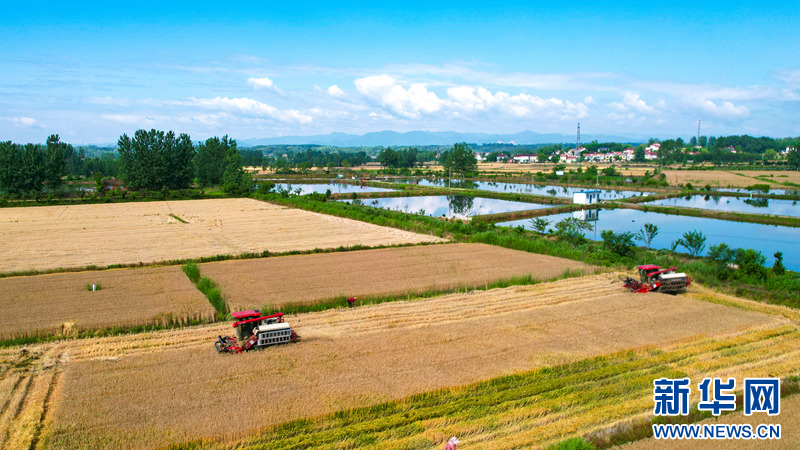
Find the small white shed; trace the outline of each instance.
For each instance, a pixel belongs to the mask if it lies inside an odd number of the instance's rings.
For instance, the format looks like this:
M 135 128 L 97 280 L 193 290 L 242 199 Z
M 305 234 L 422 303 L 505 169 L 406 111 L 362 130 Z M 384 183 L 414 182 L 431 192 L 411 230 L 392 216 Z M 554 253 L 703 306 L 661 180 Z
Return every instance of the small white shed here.
M 578 204 L 592 204 L 599 203 L 600 199 L 600 190 L 590 190 L 588 191 L 578 191 L 573 194 L 573 203 Z

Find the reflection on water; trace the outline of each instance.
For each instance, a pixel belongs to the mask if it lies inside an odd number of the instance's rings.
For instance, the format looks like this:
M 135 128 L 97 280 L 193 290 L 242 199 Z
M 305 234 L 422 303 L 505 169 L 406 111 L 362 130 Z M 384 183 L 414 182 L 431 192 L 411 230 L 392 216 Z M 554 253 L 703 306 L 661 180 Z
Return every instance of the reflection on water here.
M 454 196 L 446 196 L 449 203 L 451 210 L 455 216 L 468 216 L 473 207 L 474 203 L 474 197 L 466 196 L 452 195 Z
M 769 206 L 769 202 L 767 198 L 755 198 L 751 199 L 744 199 L 743 202 L 754 207 L 761 208 L 766 208 Z
M 401 179 L 397 180 L 387 180 L 391 182 L 418 184 L 424 186 L 463 188 L 483 190 L 494 192 L 521 193 L 525 194 L 549 196 L 567 198 L 572 198 L 573 193 L 587 190 L 588 188 L 573 187 L 519 183 L 493 182 L 464 180 L 456 179 L 437 179 L 433 180 L 425 179 Z M 626 198 L 634 196 L 647 195 L 652 193 L 644 193 L 636 191 L 603 189 L 591 189 L 601 191 L 601 199 L 610 200 Z
M 585 210 L 575 211 L 572 214 L 573 217 L 580 220 L 588 222 L 593 222 L 599 220 L 599 209 L 583 209 Z
M 660 200 L 644 203 L 642 204 L 648 204 L 664 206 L 674 206 L 726 211 L 760 214 L 768 214 L 800 217 L 800 207 L 798 207 L 797 202 L 792 200 L 769 199 L 763 198 L 744 198 L 724 196 L 704 195 L 694 195 L 685 197 Z
M 647 222 L 659 226 L 659 231 L 652 243 L 652 248 L 661 249 L 669 249 L 670 244 L 682 236 L 684 232 L 696 230 L 703 232 L 707 236 L 706 252 L 710 246 L 725 243 L 732 247 L 741 248 L 754 248 L 767 257 L 767 265 L 771 266 L 773 260 L 772 255 L 779 250 L 784 253 L 784 264 L 789 270 L 800 271 L 800 228 L 728 221 L 714 219 L 672 215 L 626 209 L 603 210 L 596 220 L 592 221 L 593 229 L 585 233 L 587 238 L 599 240 L 603 230 L 610 230 L 616 233 L 629 232 L 636 234 Z M 531 221 L 526 219 L 501 223 L 496 225 L 515 227 L 521 225 L 528 229 L 533 229 Z M 559 221 L 569 217 L 575 217 L 573 212 L 543 217 L 550 221 L 550 228 Z
M 297 195 L 304 195 L 312 193 L 326 193 L 329 189 L 332 194 L 343 193 L 392 192 L 396 190 L 390 189 L 355 185 L 344 183 L 338 183 L 332 182 L 329 184 L 300 184 L 280 183 L 276 184 L 275 190 L 289 191 L 291 193 Z
M 713 188 L 714 191 L 729 192 L 735 192 L 744 194 L 755 193 L 767 193 L 773 195 L 783 195 L 800 196 L 800 190 L 796 189 L 774 189 L 770 188 L 767 192 L 761 190 L 742 188 Z
M 477 215 L 492 214 L 514 211 L 519 211 L 546 208 L 552 205 L 494 199 L 457 195 L 450 196 L 432 196 L 368 199 L 360 201 L 365 205 L 416 214 L 421 214 L 436 217 L 448 217 L 465 218 Z M 352 200 L 341 200 L 347 202 L 352 202 Z

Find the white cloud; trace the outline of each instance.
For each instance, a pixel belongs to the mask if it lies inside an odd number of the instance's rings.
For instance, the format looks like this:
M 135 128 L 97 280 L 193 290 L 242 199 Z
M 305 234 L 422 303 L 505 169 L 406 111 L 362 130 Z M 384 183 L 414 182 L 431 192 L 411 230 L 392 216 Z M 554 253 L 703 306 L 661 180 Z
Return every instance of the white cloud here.
M 628 92 L 625 94 L 620 102 L 612 102 L 611 107 L 620 112 L 635 111 L 644 114 L 651 114 L 657 112 L 654 108 L 648 105 L 645 101 L 640 98 L 639 94 Z
M 282 122 L 306 124 L 312 122 L 312 117 L 309 115 L 297 110 L 280 110 L 272 106 L 250 98 L 243 97 L 239 98 L 216 97 L 214 98 L 191 98 L 184 102 L 186 105 L 218 110 L 235 111 L 256 117 L 274 119 Z
M 34 119 L 30 117 L 26 117 L 22 116 L 24 117 L 15 117 L 14 116 L 13 121 L 17 126 L 26 127 L 37 127 L 38 125 L 37 121 Z
M 340 98 L 345 96 L 346 95 L 344 91 L 336 85 L 332 85 L 327 89 L 327 93 L 333 97 L 335 97 Z
M 410 119 L 418 119 L 424 114 L 429 114 L 437 112 L 442 108 L 442 100 L 434 93 L 429 91 L 424 84 L 413 84 L 407 89 L 402 86 L 393 78 L 387 75 L 377 75 L 356 79 L 354 83 L 358 92 L 370 100 L 376 102 L 396 115 Z
M 460 86 L 449 87 L 446 91 L 446 97 L 440 97 L 422 84 L 412 84 L 407 88 L 389 75 L 379 75 L 357 79 L 355 83 L 357 91 L 392 114 L 408 119 L 419 119 L 424 116 L 446 116 L 452 118 L 473 118 L 489 112 L 496 113 L 517 118 L 547 117 L 559 119 L 572 118 L 584 118 L 588 113 L 588 107 L 583 103 L 576 103 L 556 98 L 543 98 L 523 93 L 514 95 L 501 91 L 492 92 L 484 87 Z
M 782 81 L 788 85 L 793 88 L 800 88 L 800 69 L 782 69 L 775 72 L 774 77 L 779 80 Z
M 145 115 L 135 114 L 107 114 L 100 116 L 104 119 L 120 123 L 127 125 L 148 126 L 156 124 L 154 118 Z M 157 119 L 163 119 L 162 117 Z
M 246 81 L 252 86 L 256 89 L 264 88 L 271 89 L 275 89 L 275 85 L 271 79 L 267 77 L 251 77 Z
M 729 101 L 723 101 L 719 105 L 708 99 L 699 99 L 693 102 L 694 105 L 700 109 L 708 113 L 721 118 L 744 118 L 749 116 L 750 112 L 748 108 L 744 106 L 737 106 Z

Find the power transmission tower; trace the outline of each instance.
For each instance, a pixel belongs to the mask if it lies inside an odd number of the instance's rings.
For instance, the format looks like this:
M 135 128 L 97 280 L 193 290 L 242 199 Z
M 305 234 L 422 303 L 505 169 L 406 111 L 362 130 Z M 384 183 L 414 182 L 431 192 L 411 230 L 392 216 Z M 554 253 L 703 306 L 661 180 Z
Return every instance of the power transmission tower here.
M 576 150 L 576 156 L 579 151 L 580 145 L 580 123 L 578 123 L 577 126 L 577 134 L 576 147 L 575 152 Z
M 696 145 L 698 146 L 702 145 L 700 143 L 700 131 L 701 119 L 698 119 L 698 124 L 697 137 L 697 141 Z

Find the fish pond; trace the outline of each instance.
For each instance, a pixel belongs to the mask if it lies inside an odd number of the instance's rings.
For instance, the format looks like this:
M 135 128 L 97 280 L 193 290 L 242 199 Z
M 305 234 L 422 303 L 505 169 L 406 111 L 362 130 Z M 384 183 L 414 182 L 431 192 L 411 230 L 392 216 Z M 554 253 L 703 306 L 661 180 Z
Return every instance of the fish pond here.
M 465 218 L 480 215 L 547 208 L 553 205 L 513 201 L 476 197 L 457 195 L 451 196 L 430 196 L 366 199 L 358 200 L 363 205 L 416 214 L 422 214 L 434 217 Z M 352 202 L 350 199 L 341 201 Z
M 651 248 L 667 249 L 687 231 L 701 231 L 706 237 L 704 255 L 710 246 L 724 243 L 733 248 L 750 248 L 760 251 L 767 259 L 766 265 L 771 267 L 774 260 L 773 256 L 775 252 L 782 251 L 786 268 L 795 271 L 800 271 L 800 228 L 749 223 L 639 211 L 630 209 L 613 209 L 609 210 L 586 210 L 542 217 L 550 222 L 549 228 L 559 221 L 572 216 L 588 222 L 592 225 L 592 230 L 585 232 L 587 239 L 602 240 L 601 233 L 605 230 L 610 230 L 616 233 L 631 232 L 635 234 L 641 230 L 645 223 L 650 223 L 658 226 L 659 232 L 651 244 Z M 523 227 L 532 230 L 532 219 L 526 219 L 499 223 L 498 226 Z M 682 247 L 678 247 L 678 251 L 686 251 Z M 643 244 L 637 241 L 637 246 Z
M 767 191 L 755 189 L 739 188 L 714 188 L 713 191 L 740 193 L 744 195 L 749 195 L 751 192 L 755 194 L 781 195 L 796 196 L 800 196 L 800 189 L 796 188 L 792 189 L 773 189 L 771 188 Z
M 658 200 L 644 203 L 646 205 L 686 207 L 713 210 L 728 211 L 758 214 L 765 214 L 800 217 L 800 206 L 797 201 L 789 200 L 770 199 L 759 197 L 739 197 L 704 195 L 692 195 L 694 196 L 681 197 Z
M 345 183 L 322 183 L 312 184 L 298 183 L 294 184 L 288 183 L 276 183 L 275 190 L 289 191 L 295 194 L 299 188 L 299 195 L 304 195 L 314 193 L 326 193 L 329 189 L 332 194 L 347 193 L 391 192 L 396 190 L 367 186 L 361 186 Z
M 447 187 L 482 190 L 496 192 L 516 193 L 567 198 L 572 198 L 574 193 L 590 190 L 598 190 L 601 194 L 601 199 L 608 200 L 615 200 L 632 197 L 652 194 L 647 192 L 624 190 L 602 189 L 548 185 L 543 185 L 520 183 L 494 182 L 453 179 L 449 180 L 445 179 L 399 179 L 397 180 L 386 180 L 390 182 L 416 184 L 423 186 L 440 187 Z

